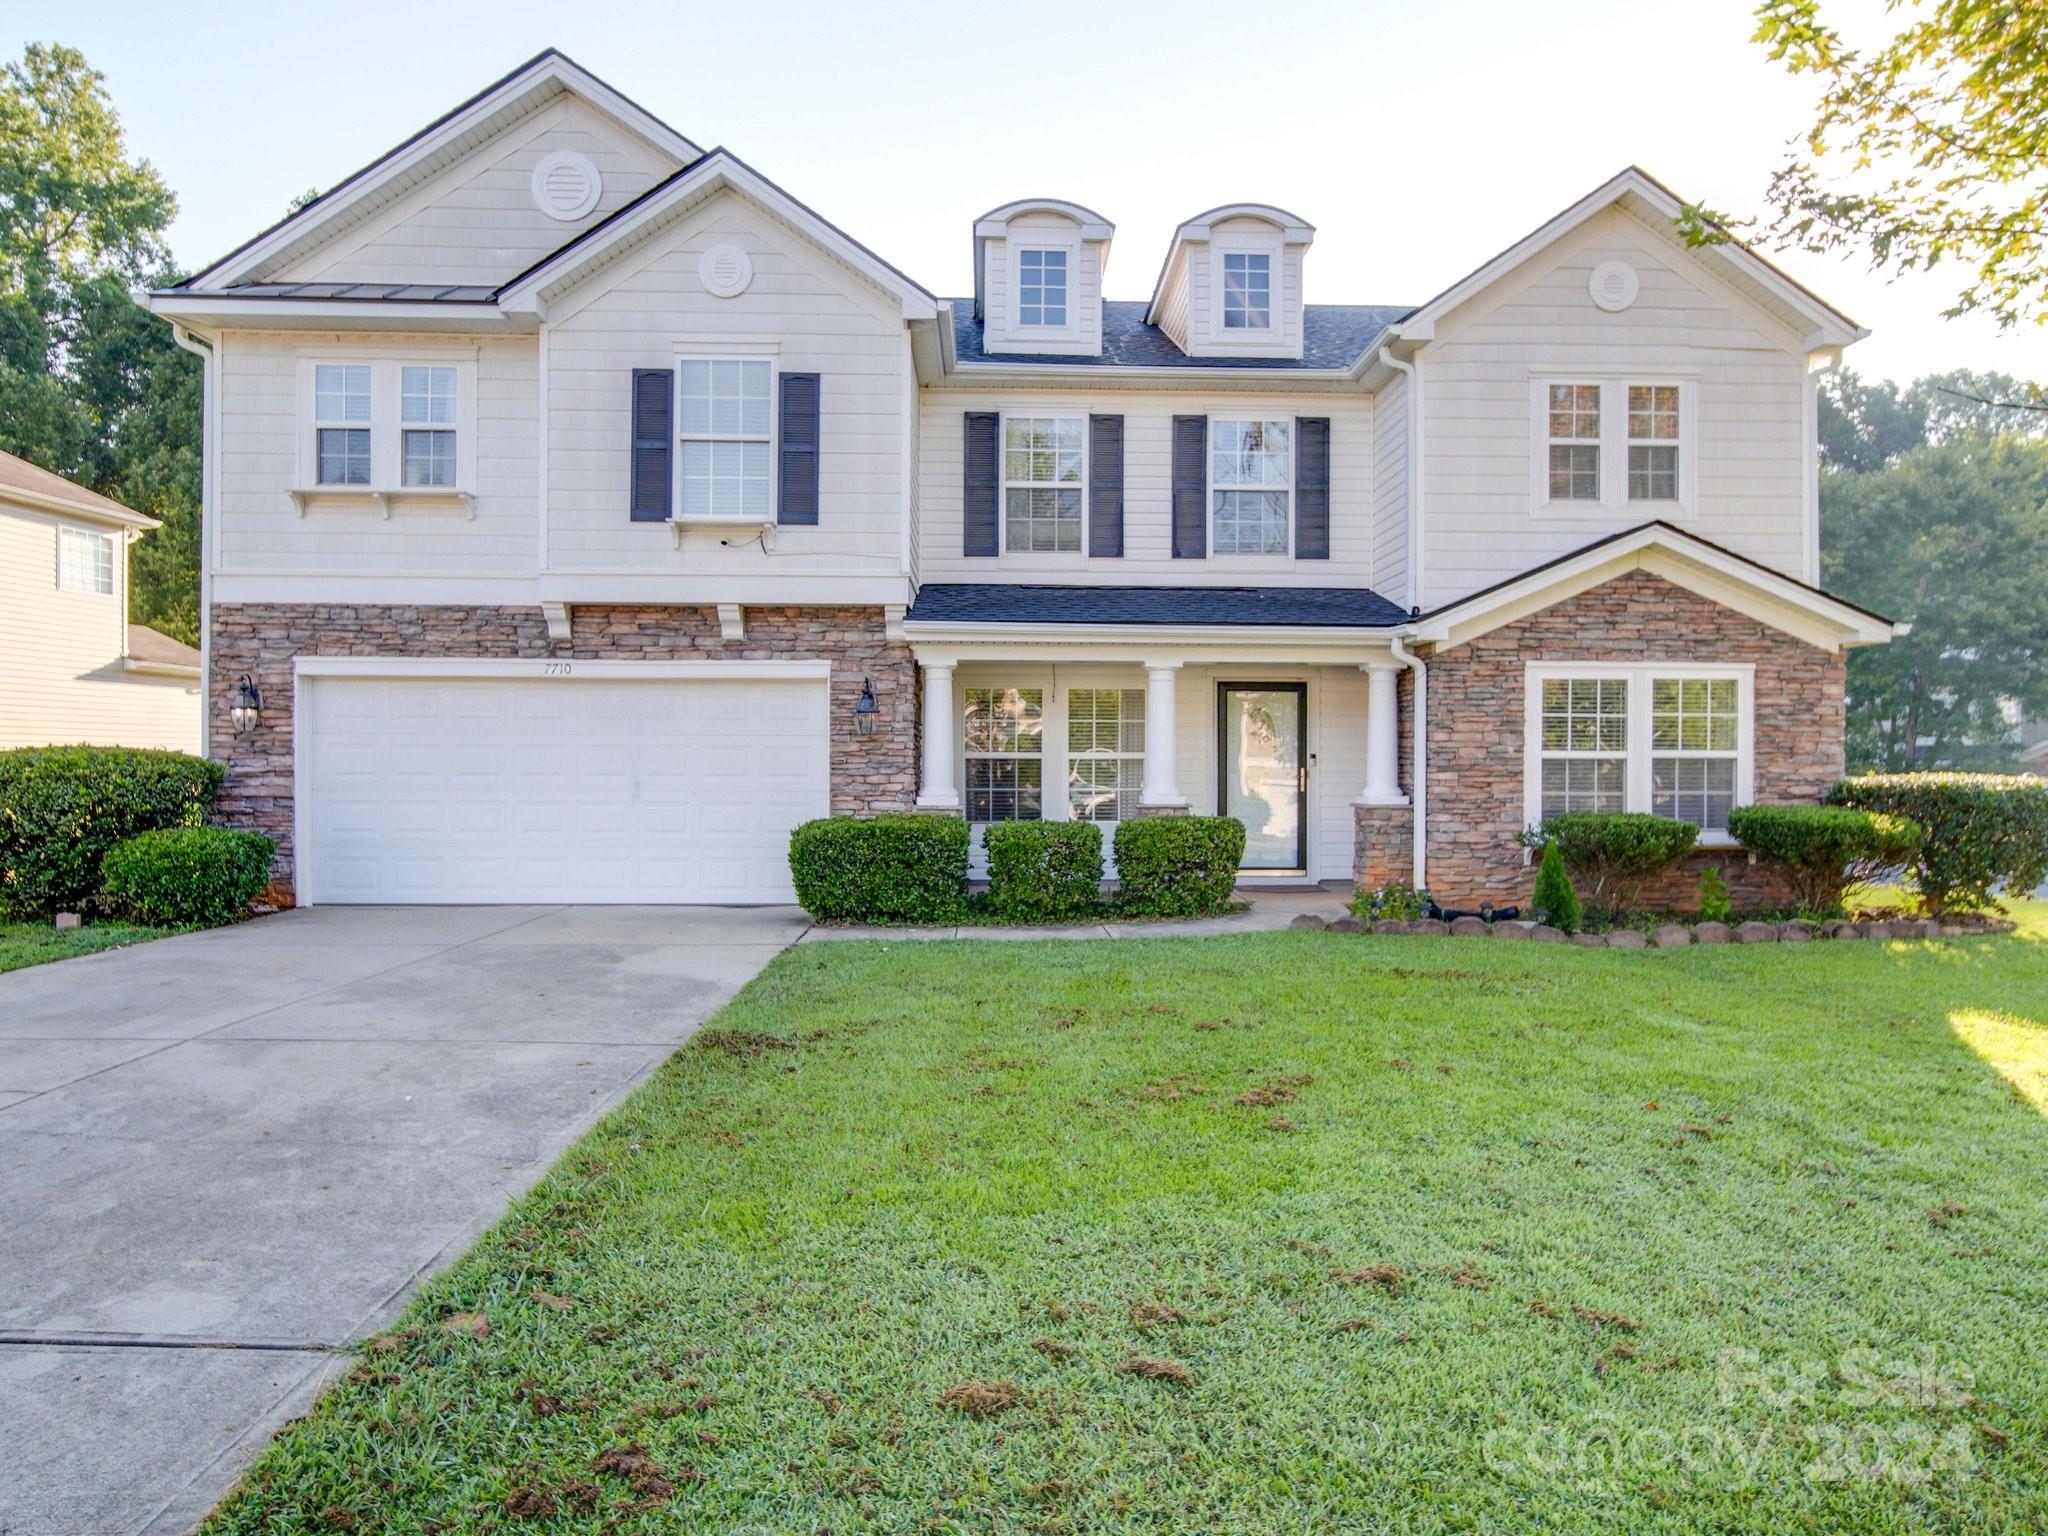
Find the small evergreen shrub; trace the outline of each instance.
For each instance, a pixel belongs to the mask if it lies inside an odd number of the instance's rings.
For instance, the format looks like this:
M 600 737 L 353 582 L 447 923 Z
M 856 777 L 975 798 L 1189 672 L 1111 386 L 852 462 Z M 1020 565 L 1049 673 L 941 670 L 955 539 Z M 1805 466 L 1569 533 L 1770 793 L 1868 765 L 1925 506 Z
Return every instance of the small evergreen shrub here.
M 1938 772 L 1863 776 L 1838 781 L 1827 798 L 1830 804 L 1906 818 L 1920 826 L 1924 836 L 1917 856 L 1908 863 L 1907 871 L 1929 913 L 1938 916 L 1949 910 L 2001 909 L 1994 895 L 1998 889 L 2024 894 L 2048 878 L 2048 777 Z
M 1734 808 L 1729 817 L 1729 829 L 1746 850 L 1777 865 L 1783 871 L 1802 915 L 1826 917 L 1842 914 L 1847 887 L 1910 864 L 1919 853 L 1924 835 L 1918 824 L 1902 816 L 1836 806 L 1756 805 Z
M 152 829 L 200 825 L 218 790 L 225 770 L 214 761 L 166 751 L 74 746 L 0 751 L 0 913 L 28 919 L 46 918 L 60 910 L 84 911 L 100 888 L 102 860 L 115 844 Z
M 1696 899 L 1698 919 L 1703 922 L 1730 923 L 1734 917 L 1734 908 L 1729 892 L 1718 867 L 1710 864 L 1702 873 L 1698 882 Z
M 1531 904 L 1540 920 L 1567 933 L 1576 933 L 1582 925 L 1581 906 L 1576 892 L 1570 880 L 1556 842 L 1545 841 L 1535 881 Z
M 984 835 L 988 869 L 990 910 L 999 916 L 1027 921 L 1055 920 L 1081 916 L 1100 904 L 1103 873 L 1102 839 L 1099 825 L 1089 822 L 1019 821 L 990 824 Z
M 1644 884 L 1690 853 L 1697 844 L 1698 828 L 1691 823 L 1647 814 L 1574 812 L 1561 815 L 1524 834 L 1524 846 L 1537 847 L 1553 841 L 1581 899 L 1582 911 L 1614 916 L 1636 907 Z
M 1391 881 L 1354 898 L 1353 914 L 1365 921 L 1410 921 L 1425 916 L 1433 898 L 1427 889 L 1419 889 L 1404 881 Z
M 1166 916 L 1193 916 L 1223 911 L 1230 905 L 1243 856 L 1245 834 L 1242 822 L 1228 817 L 1167 816 L 1120 822 L 1113 840 L 1120 887 L 1120 904 L 1131 913 Z
M 799 903 L 815 918 L 834 921 L 927 923 L 958 920 L 963 906 L 970 832 L 964 819 L 951 816 L 886 815 L 869 818 L 833 817 L 806 822 L 791 833 L 790 866 Z
M 176 827 L 145 832 L 115 845 L 104 856 L 99 906 L 111 916 L 144 925 L 174 927 L 215 926 L 240 918 L 269 881 L 275 846 L 271 839 L 258 833 L 214 827 Z

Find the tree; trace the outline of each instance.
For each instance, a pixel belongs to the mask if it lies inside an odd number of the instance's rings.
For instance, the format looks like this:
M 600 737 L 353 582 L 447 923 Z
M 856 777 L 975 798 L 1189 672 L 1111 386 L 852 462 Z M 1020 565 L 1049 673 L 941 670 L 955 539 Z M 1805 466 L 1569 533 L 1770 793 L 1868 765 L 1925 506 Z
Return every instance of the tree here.
M 1961 435 L 1907 452 L 1878 473 L 1829 473 L 1822 485 L 1822 582 L 1831 591 L 1913 625 L 1911 634 L 1850 656 L 1848 746 L 1851 766 L 1900 771 L 1924 767 L 1996 767 L 2010 757 L 2008 706 L 2017 705 L 2029 718 L 2048 714 L 2048 442 L 2010 435 L 1993 438 Z
M 119 120 L 100 76 L 76 49 L 31 43 L 20 60 L 0 70 L 0 446 L 161 520 L 166 525 L 133 547 L 130 606 L 135 618 L 191 642 L 198 634 L 199 409 L 200 369 L 133 297 L 135 286 L 172 280 L 164 237 L 176 200 L 148 161 L 129 158 Z
M 1902 273 L 1956 262 L 1970 270 L 1949 314 L 1983 311 L 2005 325 L 2048 315 L 2048 25 L 2048 7 L 2028 0 L 1936 0 L 1876 47 L 1856 48 L 1822 19 L 1821 0 L 1762 0 L 1754 38 L 1792 74 L 1813 76 L 1823 87 L 1814 123 L 1769 182 L 1759 233 L 1776 247 L 1827 253 L 1851 247 L 1867 248 L 1873 267 Z M 1688 210 L 1684 230 L 1697 243 L 1725 241 L 1743 223 L 1697 206 Z
M 1889 381 L 1866 382 L 1848 368 L 1822 375 L 1819 385 L 1819 431 L 1822 462 L 1829 470 L 1876 471 L 1915 448 L 1969 434 L 1988 436 L 2009 432 L 2033 436 L 2048 434 L 2048 416 L 2019 402 L 2041 398 L 2041 386 L 2000 374 L 1957 370 L 1916 380 L 1904 389 Z

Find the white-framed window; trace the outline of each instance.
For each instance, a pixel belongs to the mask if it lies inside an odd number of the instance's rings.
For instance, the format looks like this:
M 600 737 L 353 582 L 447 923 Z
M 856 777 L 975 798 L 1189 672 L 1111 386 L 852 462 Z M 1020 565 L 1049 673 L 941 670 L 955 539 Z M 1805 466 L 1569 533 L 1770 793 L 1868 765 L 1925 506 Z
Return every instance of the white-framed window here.
M 1005 549 L 1009 553 L 1078 553 L 1083 550 L 1084 490 L 1086 482 L 1086 421 L 1079 417 L 1015 417 L 1003 416 Z
M 1642 812 L 1690 821 L 1701 828 L 1702 843 L 1728 845 L 1728 812 L 1753 800 L 1754 669 L 1745 663 L 1531 663 L 1526 674 L 1525 819 L 1532 826 L 1569 811 Z
M 372 418 L 373 410 L 372 367 L 366 363 L 319 363 L 314 368 L 314 423 L 316 458 L 316 483 L 323 486 L 369 486 L 372 482 Z
M 1070 300 L 1071 253 L 1065 248 L 1023 247 L 1017 251 L 1017 322 L 1020 327 L 1064 328 L 1068 323 Z
M 1142 791 L 1146 694 L 1143 688 L 1069 688 L 1066 693 L 1068 749 L 1068 820 L 1112 823 L 1135 817 Z
M 1551 501 L 1599 501 L 1601 497 L 1601 385 L 1595 384 L 1551 383 L 1547 390 L 1548 485 Z
M 57 582 L 60 590 L 111 596 L 115 590 L 114 568 L 115 538 L 111 533 L 60 524 L 58 528 L 58 551 Z
M 457 428 L 457 368 L 444 365 L 406 365 L 400 368 L 401 485 L 453 489 L 458 484 Z
M 759 358 L 693 358 L 679 362 L 679 515 L 684 521 L 693 517 L 765 522 L 772 521 L 773 402 L 774 364 Z
M 968 686 L 962 693 L 965 817 L 972 824 L 1043 818 L 1044 688 Z
M 1679 500 L 1681 439 L 1680 390 L 1678 385 L 1634 384 L 1627 386 L 1627 494 L 1630 501 L 1675 502 Z
M 1210 489 L 1212 509 L 1212 553 L 1286 555 L 1289 550 L 1293 480 L 1292 421 L 1285 419 L 1251 420 L 1216 419 L 1210 422 Z
M 1540 514 L 1579 516 L 1614 514 L 1690 516 L 1694 502 L 1696 383 L 1690 380 L 1603 375 L 1598 372 L 1548 375 L 1532 379 L 1532 509 Z
M 1221 254 L 1221 278 L 1222 326 L 1227 331 L 1254 331 L 1271 329 L 1273 257 L 1267 252 L 1226 251 Z

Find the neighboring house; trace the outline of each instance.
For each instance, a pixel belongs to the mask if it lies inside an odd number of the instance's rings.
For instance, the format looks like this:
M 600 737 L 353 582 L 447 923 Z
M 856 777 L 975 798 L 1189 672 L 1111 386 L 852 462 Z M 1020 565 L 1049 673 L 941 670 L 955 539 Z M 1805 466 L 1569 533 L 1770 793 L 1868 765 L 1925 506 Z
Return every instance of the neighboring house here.
M 1148 301 L 1104 299 L 1111 222 L 1057 198 L 1005 202 L 973 223 L 974 295 L 940 298 L 726 150 L 702 147 L 549 51 L 152 304 L 207 361 L 206 609 L 212 752 L 230 767 L 222 811 L 273 834 L 299 901 L 772 901 L 790 897 L 785 834 L 827 810 L 1094 820 L 1224 809 L 1248 822 L 1247 879 L 1421 878 L 1450 899 L 1526 897 L 1523 826 L 1566 809 L 1639 809 L 1694 818 L 1720 843 L 1731 804 L 1814 800 L 1842 769 L 1844 650 L 1887 640 L 1891 623 L 1819 591 L 1814 371 L 1865 333 L 1745 249 L 1688 250 L 1671 232 L 1678 199 L 1630 169 L 1421 306 L 1306 304 L 1313 227 L 1264 204 L 1215 207 L 1176 230 Z
M 12 455 L 0 453 L 0 694 L 0 749 L 78 743 L 199 751 L 201 739 L 200 652 L 128 619 L 128 545 L 159 523 Z

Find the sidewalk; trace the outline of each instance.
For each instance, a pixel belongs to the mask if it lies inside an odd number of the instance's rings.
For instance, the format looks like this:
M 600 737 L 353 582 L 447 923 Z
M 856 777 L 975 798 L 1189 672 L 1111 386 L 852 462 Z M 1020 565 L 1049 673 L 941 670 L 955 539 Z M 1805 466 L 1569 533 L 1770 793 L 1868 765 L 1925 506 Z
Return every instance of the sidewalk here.
M 851 940 L 922 941 L 956 939 L 987 940 L 1042 940 L 1210 936 L 1286 929 L 1297 915 L 1308 912 L 1328 920 L 1349 914 L 1349 893 L 1327 889 L 1278 892 L 1239 889 L 1237 898 L 1250 904 L 1247 911 L 1214 918 L 1051 925 L 988 926 L 811 926 L 798 943 Z

